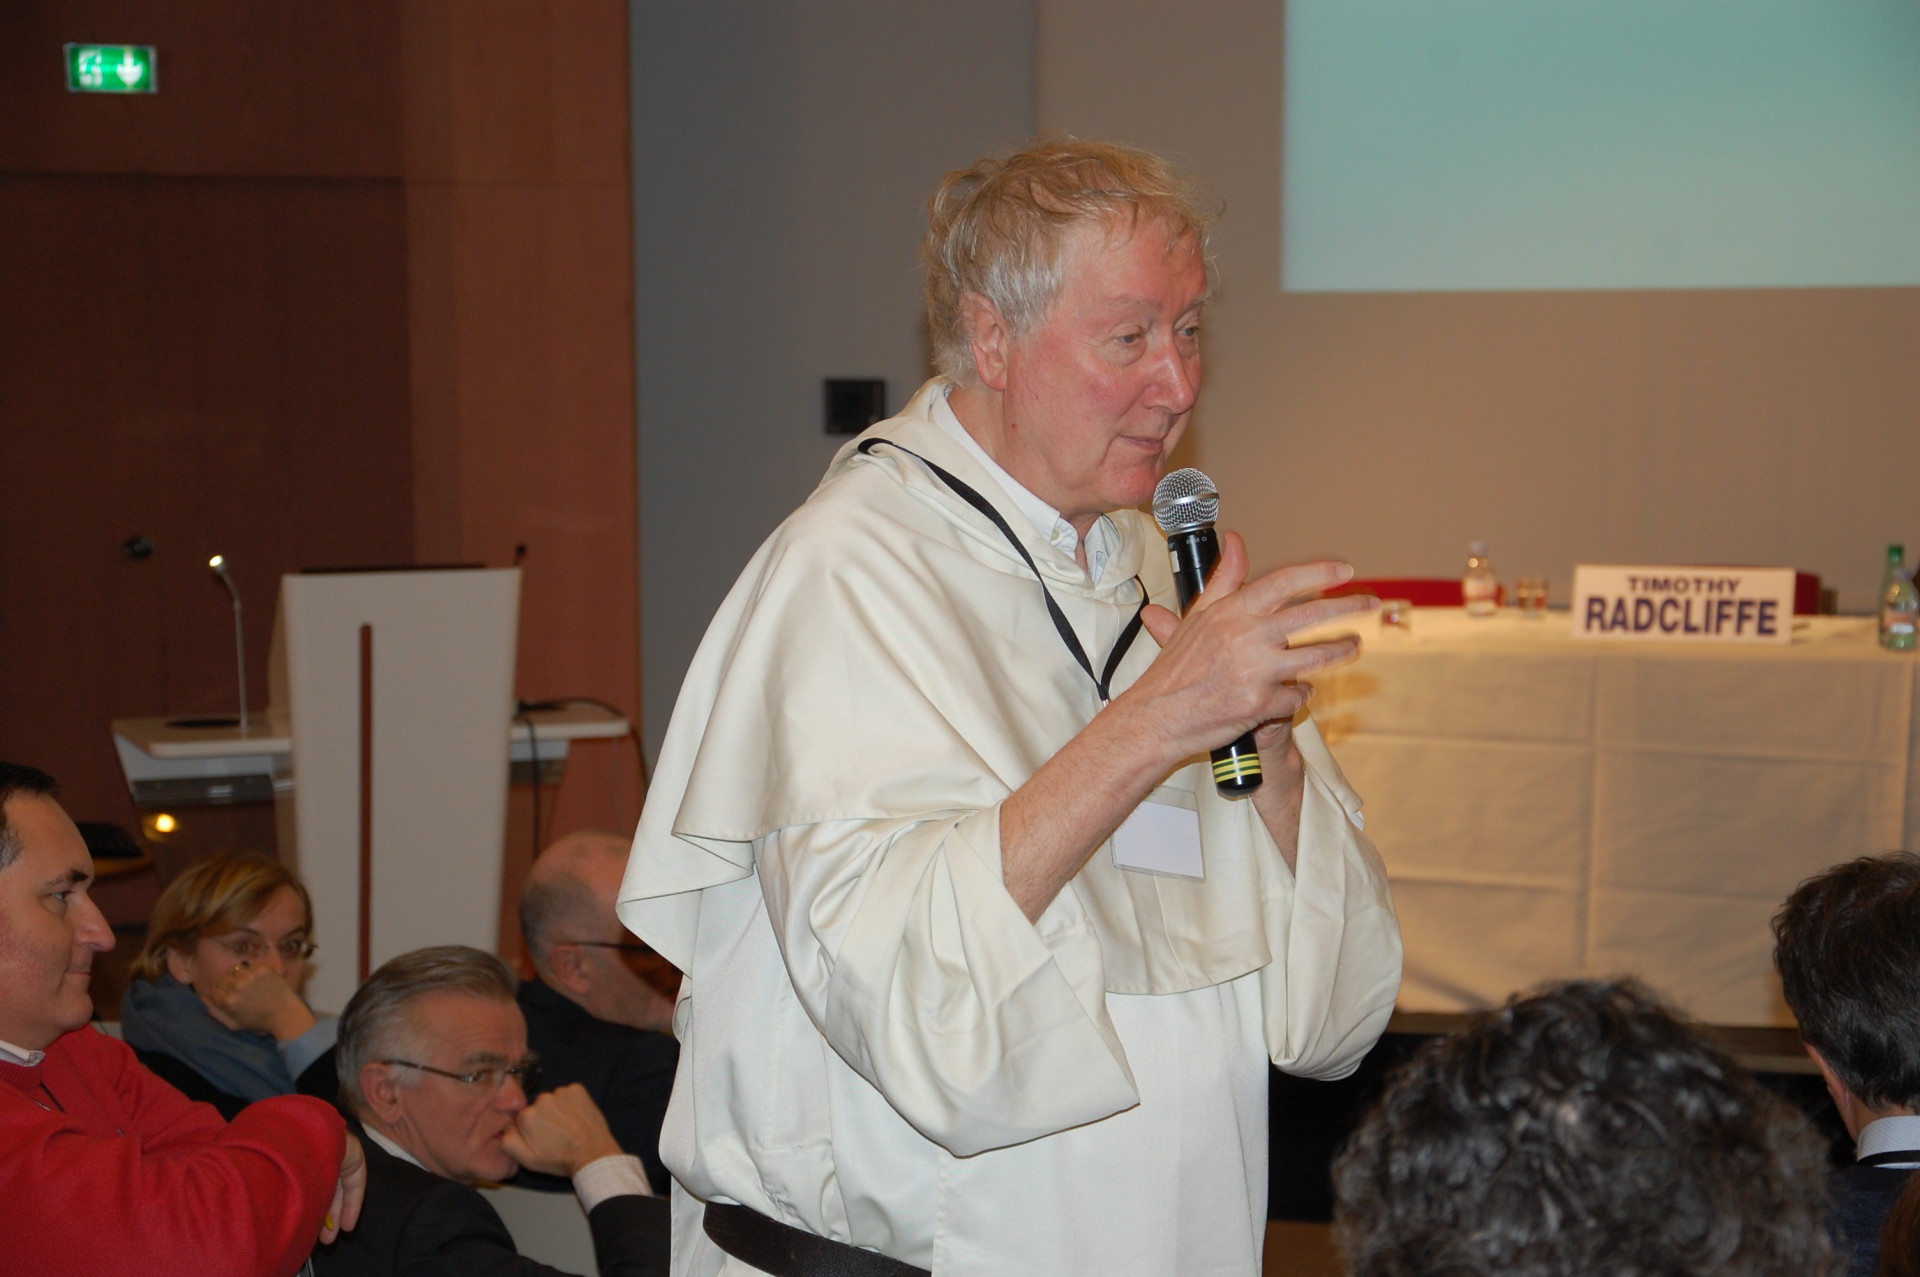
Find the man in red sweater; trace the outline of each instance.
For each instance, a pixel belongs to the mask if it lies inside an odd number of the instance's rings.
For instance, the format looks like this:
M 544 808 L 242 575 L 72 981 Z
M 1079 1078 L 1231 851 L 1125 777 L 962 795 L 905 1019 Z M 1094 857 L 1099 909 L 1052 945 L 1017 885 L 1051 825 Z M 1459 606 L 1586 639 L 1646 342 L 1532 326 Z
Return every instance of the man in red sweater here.
M 185 1277 L 287 1277 L 301 1268 L 317 1237 L 328 1240 L 357 1219 L 366 1174 L 363 1153 L 331 1106 L 309 1097 L 282 1097 L 256 1103 L 229 1125 L 208 1105 L 193 1103 L 138 1064 L 129 1048 L 91 1027 L 90 973 L 94 956 L 113 947 L 112 932 L 89 896 L 93 862 L 77 829 L 52 796 L 53 780 L 35 769 L 0 762 L 0 1264 L 11 1277 L 124 1272 Z

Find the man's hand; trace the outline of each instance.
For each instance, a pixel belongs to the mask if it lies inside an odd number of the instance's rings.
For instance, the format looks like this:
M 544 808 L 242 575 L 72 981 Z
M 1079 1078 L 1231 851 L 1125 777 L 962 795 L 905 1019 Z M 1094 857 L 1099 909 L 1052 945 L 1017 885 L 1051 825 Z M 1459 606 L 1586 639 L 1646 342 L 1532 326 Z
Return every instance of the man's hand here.
M 352 1132 L 348 1132 L 339 1174 L 323 1224 L 319 1240 L 323 1243 L 332 1243 L 342 1230 L 350 1230 L 356 1225 L 361 1209 L 367 1181 L 367 1169 L 364 1151 L 359 1140 Z
M 222 1013 L 239 1029 L 272 1036 L 278 1041 L 291 1041 L 313 1027 L 317 1018 L 298 993 L 279 971 L 243 961 L 226 972 L 211 988 L 208 1000 L 214 1010 Z
M 1248 559 L 1241 538 L 1228 532 L 1214 577 L 1183 619 L 1162 606 L 1147 606 L 1142 621 L 1162 648 L 1145 673 L 1000 805 L 1002 868 L 1009 893 L 1030 920 L 1036 920 L 1097 847 L 1173 767 L 1254 729 L 1269 783 L 1255 793 L 1255 805 L 1290 864 L 1293 857 L 1304 768 L 1290 737 L 1291 718 L 1307 701 L 1306 675 L 1352 660 L 1359 644 L 1351 635 L 1292 647 L 1290 636 L 1378 605 L 1372 597 L 1311 598 L 1316 592 L 1351 579 L 1349 566 L 1329 561 L 1284 568 L 1248 582 Z
M 1251 799 L 1290 868 L 1295 862 L 1305 769 L 1292 740 L 1292 719 L 1311 697 L 1312 687 L 1301 676 L 1341 664 L 1358 655 L 1358 638 L 1348 635 L 1294 647 L 1291 636 L 1340 617 L 1378 606 L 1370 596 L 1299 600 L 1352 577 L 1346 564 L 1325 562 L 1280 569 L 1248 582 L 1245 546 L 1236 533 L 1226 534 L 1217 571 L 1183 620 L 1164 608 L 1149 607 L 1142 621 L 1164 650 L 1140 683 L 1160 694 L 1161 705 L 1185 703 L 1203 723 L 1220 714 L 1240 714 L 1241 730 L 1251 729 L 1266 781 Z M 1234 738 L 1235 722 L 1208 727 L 1214 746 Z M 1150 681 L 1158 671 L 1172 676 L 1172 689 L 1156 688 Z
M 507 1131 L 502 1144 L 509 1155 L 527 1169 L 570 1177 L 599 1158 L 622 1154 L 603 1116 L 583 1086 L 572 1083 L 545 1094 L 517 1115 L 514 1126 Z
M 1368 610 L 1378 603 L 1368 595 L 1321 599 L 1310 596 L 1352 577 L 1347 564 L 1323 562 L 1281 568 L 1249 581 L 1247 555 L 1241 538 L 1231 531 L 1224 536 L 1220 561 L 1206 588 L 1183 620 L 1164 607 L 1148 606 L 1142 620 L 1163 651 L 1125 697 L 1150 702 L 1161 737 L 1183 757 L 1219 746 L 1252 729 L 1262 729 L 1256 745 L 1264 753 L 1282 751 L 1291 720 L 1311 693 L 1299 683 L 1306 675 L 1350 661 L 1358 653 L 1358 639 L 1349 635 L 1292 647 L 1290 637 L 1343 616 Z

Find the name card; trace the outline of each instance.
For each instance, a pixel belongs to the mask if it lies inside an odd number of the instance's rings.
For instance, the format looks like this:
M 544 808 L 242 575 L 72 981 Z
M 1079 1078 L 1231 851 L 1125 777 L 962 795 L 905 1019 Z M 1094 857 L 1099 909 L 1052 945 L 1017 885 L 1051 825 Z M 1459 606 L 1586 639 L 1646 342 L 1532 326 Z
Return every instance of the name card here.
M 1795 573 L 1792 568 L 1727 568 L 1578 565 L 1575 571 L 1572 634 L 1579 638 L 1643 641 L 1789 643 L 1791 636 Z

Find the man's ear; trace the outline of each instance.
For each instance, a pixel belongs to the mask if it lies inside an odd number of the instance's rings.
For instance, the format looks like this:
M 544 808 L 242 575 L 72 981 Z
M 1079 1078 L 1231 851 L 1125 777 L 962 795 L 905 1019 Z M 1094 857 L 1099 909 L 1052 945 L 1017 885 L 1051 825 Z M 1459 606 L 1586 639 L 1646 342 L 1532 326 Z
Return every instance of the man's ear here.
M 961 297 L 959 306 L 962 323 L 968 336 L 976 371 L 983 387 L 1003 393 L 1007 385 L 1007 363 L 1012 340 L 1012 334 L 1005 318 L 991 300 L 980 294 L 969 291 Z
M 358 1076 L 358 1088 L 371 1116 L 383 1126 L 390 1128 L 397 1124 L 402 1108 L 400 1096 L 401 1086 L 393 1067 L 379 1062 L 370 1062 L 363 1065 Z
M 588 995 L 593 987 L 593 972 L 590 965 L 591 960 L 583 946 L 562 943 L 552 946 L 547 958 L 547 965 L 559 990 L 577 1002 Z
M 1818 1069 L 1843 1122 L 1851 1135 L 1857 1138 L 1863 1125 L 1860 1101 L 1843 1081 L 1818 1049 L 1809 1044 L 1803 1043 L 1803 1047 Z

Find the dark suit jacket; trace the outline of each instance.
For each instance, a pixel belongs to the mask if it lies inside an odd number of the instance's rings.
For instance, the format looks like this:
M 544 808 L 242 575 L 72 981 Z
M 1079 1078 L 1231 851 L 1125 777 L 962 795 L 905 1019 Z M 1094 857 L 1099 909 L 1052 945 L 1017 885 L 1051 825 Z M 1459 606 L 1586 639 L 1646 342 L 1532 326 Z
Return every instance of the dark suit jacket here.
M 672 1036 L 598 1019 L 536 978 L 522 982 L 517 997 L 527 1023 L 529 1047 L 540 1056 L 543 1091 L 573 1083 L 582 1084 L 606 1117 L 611 1132 L 624 1151 L 640 1157 L 656 1194 L 666 1195 L 670 1179 L 659 1157 L 659 1139 L 677 1065 L 679 1044 Z
M 1850 1251 L 1848 1277 L 1873 1277 L 1877 1266 L 1882 1228 L 1891 1209 L 1913 1171 L 1860 1165 L 1856 1162 L 1833 1174 L 1828 1185 L 1833 1218 L 1843 1245 Z
M 436 1175 L 389 1154 L 365 1135 L 356 1123 L 368 1161 L 368 1183 L 357 1228 L 312 1253 L 315 1277 L 568 1277 L 560 1271 L 520 1255 L 498 1214 L 477 1189 Z M 664 1200 L 624 1195 L 603 1202 L 588 1215 L 600 1277 L 667 1277 L 670 1258 L 669 1208 Z

